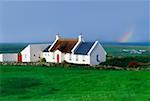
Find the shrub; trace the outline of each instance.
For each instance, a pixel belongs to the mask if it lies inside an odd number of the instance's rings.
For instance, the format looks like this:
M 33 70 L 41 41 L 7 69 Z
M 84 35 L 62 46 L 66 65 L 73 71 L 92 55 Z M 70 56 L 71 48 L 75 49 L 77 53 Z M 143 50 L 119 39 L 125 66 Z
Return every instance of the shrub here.
M 43 58 L 39 61 L 42 62 L 46 62 L 46 60 L 47 59 Z
M 101 65 L 112 66 L 126 67 L 130 64 L 128 63 L 131 62 L 135 61 L 139 63 L 148 63 L 150 61 L 150 57 L 148 56 L 137 56 L 133 57 L 129 56 L 131 57 L 117 57 L 110 59 L 107 58 L 106 62 L 102 63 L 101 64 Z
M 139 63 L 135 61 L 132 61 L 128 63 L 128 67 L 138 67 L 139 65 Z

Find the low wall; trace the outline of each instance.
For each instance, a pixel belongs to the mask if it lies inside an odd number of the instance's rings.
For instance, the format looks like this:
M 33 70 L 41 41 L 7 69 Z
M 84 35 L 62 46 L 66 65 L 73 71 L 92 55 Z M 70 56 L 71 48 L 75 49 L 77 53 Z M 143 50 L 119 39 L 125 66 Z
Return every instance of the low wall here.
M 51 67 L 57 67 L 72 68 L 81 68 L 90 69 L 105 70 L 132 70 L 136 71 L 141 70 L 150 70 L 150 68 L 147 67 L 147 68 L 138 67 L 134 68 L 136 67 L 124 67 L 110 66 L 102 65 L 92 66 L 84 65 L 70 64 L 62 64 L 64 63 L 60 64 L 49 63 L 41 62 L 23 62 L 25 63 L 21 62 L 0 62 L 0 65 L 7 66 L 7 65 L 10 66 L 36 66 Z

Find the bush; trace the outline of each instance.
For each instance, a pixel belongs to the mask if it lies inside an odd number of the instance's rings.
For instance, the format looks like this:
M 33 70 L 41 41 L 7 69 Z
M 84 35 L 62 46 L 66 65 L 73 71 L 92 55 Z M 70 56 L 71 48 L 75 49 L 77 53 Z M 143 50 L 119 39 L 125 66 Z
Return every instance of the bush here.
M 139 63 L 135 61 L 132 61 L 128 63 L 128 67 L 138 67 L 139 65 Z
M 47 59 L 43 58 L 39 61 L 42 62 L 46 62 L 46 60 Z
M 133 57 L 121 57 L 123 58 L 119 57 L 121 58 L 117 57 L 110 59 L 107 58 L 106 62 L 102 63 L 101 64 L 101 65 L 112 66 L 126 67 L 128 66 L 130 62 L 132 63 L 134 61 L 141 63 L 148 63 L 150 61 L 150 57 L 148 56 L 137 56 Z

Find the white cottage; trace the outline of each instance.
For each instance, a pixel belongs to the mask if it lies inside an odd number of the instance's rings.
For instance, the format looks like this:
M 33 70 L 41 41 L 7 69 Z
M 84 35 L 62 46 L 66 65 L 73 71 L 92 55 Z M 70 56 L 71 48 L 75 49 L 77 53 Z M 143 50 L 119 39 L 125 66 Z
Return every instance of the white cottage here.
M 92 42 L 85 42 L 80 34 L 79 37 L 75 39 L 71 39 L 61 38 L 57 35 L 56 34 L 56 38 L 54 42 L 43 51 L 43 56 L 46 60 L 47 62 L 58 63 L 62 63 L 64 61 L 69 62 L 67 63 L 81 64 L 96 65 L 101 63 L 102 62 L 106 61 L 106 54 L 107 54 L 103 47 L 101 45 L 98 41 Z
M 52 44 L 51 46 L 47 46 L 50 48 L 47 48 L 47 49 L 43 51 L 43 56 L 46 60 L 47 62 L 60 63 L 64 61 L 65 61 L 66 54 L 70 54 L 72 53 L 71 51 L 78 42 L 78 39 L 68 39 L 60 38 L 57 34 L 56 39 Z
M 39 61 L 42 57 L 42 54 L 43 50 L 50 44 L 30 44 L 22 50 L 20 56 L 18 57 L 20 57 L 19 61 L 22 62 L 35 62 Z

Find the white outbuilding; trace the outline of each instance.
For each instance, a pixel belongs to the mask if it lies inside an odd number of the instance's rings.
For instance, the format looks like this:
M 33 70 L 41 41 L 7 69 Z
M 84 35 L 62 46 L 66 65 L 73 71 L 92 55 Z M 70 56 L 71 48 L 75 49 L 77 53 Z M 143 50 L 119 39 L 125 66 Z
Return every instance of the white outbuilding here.
M 17 62 L 18 60 L 18 54 L 16 53 L 1 53 L 0 56 L 0 62 Z
M 48 44 L 29 44 L 28 46 L 24 48 L 21 52 L 21 53 L 20 57 L 19 55 L 20 59 L 19 58 L 20 62 L 35 62 L 39 61 L 42 57 L 42 53 L 44 49 L 48 46 L 50 45 Z

